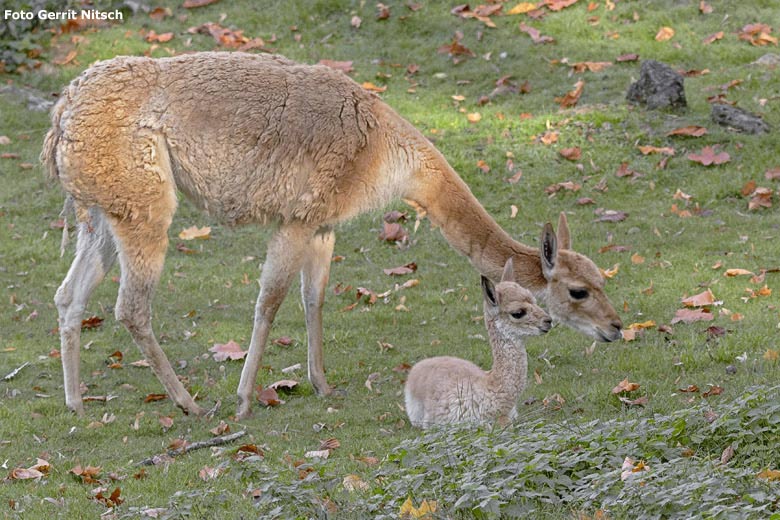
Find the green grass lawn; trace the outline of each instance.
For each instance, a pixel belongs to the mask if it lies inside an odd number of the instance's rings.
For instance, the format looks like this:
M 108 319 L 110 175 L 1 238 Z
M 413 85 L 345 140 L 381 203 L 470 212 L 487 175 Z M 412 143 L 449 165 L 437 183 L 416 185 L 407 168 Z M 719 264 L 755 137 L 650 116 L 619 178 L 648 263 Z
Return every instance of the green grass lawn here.
M 29 362 L 14 378 L 0 383 L 0 476 L 0 518 L 135 518 L 372 518 L 427 517 L 419 508 L 423 500 L 438 502 L 427 518 L 605 518 L 780 518 L 780 474 L 759 472 L 780 469 L 778 362 L 780 231 L 777 182 L 764 174 L 780 168 L 780 67 L 752 64 L 766 53 L 780 53 L 776 44 L 757 46 L 737 36 L 747 24 L 764 23 L 780 34 L 777 3 L 709 1 L 713 13 L 702 14 L 698 2 L 600 2 L 580 2 L 536 20 L 525 14 L 490 17 L 497 27 L 449 14 L 456 2 L 386 2 L 391 16 L 379 21 L 374 2 L 311 1 L 263 2 L 225 0 L 193 10 L 166 0 L 147 5 L 170 8 L 171 15 L 157 21 L 142 11 L 114 25 L 52 36 L 38 68 L 1 76 L 4 84 L 34 89 L 47 99 L 94 61 L 124 54 L 164 56 L 190 51 L 221 49 L 210 35 L 189 31 L 209 21 L 264 41 L 267 49 L 309 64 L 325 59 L 352 61 L 354 80 L 388 87 L 380 96 L 433 141 L 499 224 L 524 243 L 536 246 L 542 225 L 567 212 L 575 249 L 613 273 L 606 290 L 625 324 L 655 322 L 633 340 L 601 345 L 562 326 L 528 344 L 530 383 L 519 404 L 521 421 L 505 430 L 419 432 L 408 425 L 403 407 L 404 367 L 426 357 L 448 353 L 490 366 L 477 272 L 424 220 L 402 248 L 379 240 L 383 212 L 364 215 L 340 226 L 324 312 L 326 370 L 335 395 L 319 399 L 306 379 L 306 336 L 297 282 L 279 313 L 270 338 L 291 337 L 290 345 L 269 344 L 258 380 L 265 385 L 284 378 L 301 381 L 278 407 L 256 405 L 252 419 L 233 421 L 241 362 L 214 362 L 208 348 L 232 340 L 247 348 L 268 230 L 252 226 L 230 229 L 200 213 L 183 198 L 170 232 L 172 244 L 154 304 L 154 330 L 180 376 L 205 407 L 223 403 L 214 419 L 186 418 L 167 400 L 145 403 L 144 398 L 163 389 L 149 369 L 130 365 L 141 358 L 127 331 L 114 320 L 117 267 L 96 291 L 85 314 L 106 319 L 100 327 L 82 333 L 82 378 L 90 396 L 115 396 L 107 402 L 88 402 L 85 418 L 65 410 L 53 295 L 72 259 L 72 246 L 59 258 L 61 190 L 47 182 L 37 160 L 49 115 L 29 110 L 17 94 L 0 94 L 0 154 L 16 154 L 0 160 L 0 309 L 0 378 Z M 625 104 L 625 94 L 643 59 L 655 59 L 692 74 L 685 79 L 687 110 L 653 111 Z M 762 117 L 774 128 L 768 135 L 744 135 L 711 122 L 708 97 L 719 95 Z M 220 421 L 247 435 L 233 444 L 195 451 L 141 471 L 136 462 L 162 452 L 178 438 L 193 442 L 210 438 Z M 714 320 L 670 325 L 682 300 L 709 289 L 715 295 Z M 711 145 L 731 156 L 726 164 L 703 166 L 686 156 Z M 504 75 L 531 90 L 480 102 Z M 474 55 L 457 63 L 436 49 L 451 43 L 457 31 Z M 389 293 L 384 299 L 345 310 L 355 299 L 355 289 L 335 295 L 344 285 Z M 749 181 L 773 191 L 772 207 L 749 210 Z M 644 406 L 627 405 L 610 391 L 624 378 L 641 385 L 627 399 L 647 398 Z M 14 469 L 33 467 L 39 457 L 51 466 L 41 480 L 11 478 Z M 177 233 L 190 225 L 212 226 L 211 239 L 184 243 Z M 585 82 L 578 104 L 563 110 L 556 101 L 580 80 Z M 621 481 L 624 457 L 647 461 L 648 470 Z M 330 437 L 340 442 L 327 459 L 304 457 Z M 667 136 L 670 130 L 692 124 L 708 128 L 703 137 Z M 537 45 L 518 28 L 523 21 L 556 41 Z M 420 267 L 412 276 L 388 277 L 382 270 L 412 262 Z M 613 62 L 599 72 L 573 73 L 571 63 Z M 643 154 L 639 146 L 672 147 L 675 152 L 661 168 L 662 154 Z M 101 468 L 92 480 L 71 472 L 78 465 Z M 628 214 L 619 222 L 597 221 L 608 209 Z M 174 35 L 165 43 L 146 42 L 150 30 Z M 261 454 L 241 459 L 235 448 L 254 444 Z M 548 194 L 547 187 L 569 181 L 580 188 Z M 727 269 L 744 269 L 762 277 L 725 276 Z M 569 161 L 558 152 L 577 146 L 581 158 Z M 669 41 L 655 41 L 662 26 L 676 31 Z M 109 496 L 118 487 L 122 502 L 109 511 Z M 618 55 L 637 53 L 641 61 L 616 62 Z M 721 466 L 721 453 L 732 445 L 734 457 Z M 418 286 L 395 290 L 396 285 L 414 277 Z M 281 369 L 298 363 L 305 368 L 286 375 Z M 706 45 L 702 40 L 721 31 L 722 38 Z M 636 174 L 618 177 L 622 163 Z M 390 209 L 413 212 L 399 202 Z

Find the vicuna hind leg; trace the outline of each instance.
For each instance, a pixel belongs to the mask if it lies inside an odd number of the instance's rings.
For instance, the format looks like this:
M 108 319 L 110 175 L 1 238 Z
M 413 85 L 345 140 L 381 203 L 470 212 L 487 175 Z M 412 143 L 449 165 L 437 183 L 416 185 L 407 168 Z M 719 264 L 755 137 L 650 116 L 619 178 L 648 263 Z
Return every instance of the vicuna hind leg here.
M 76 254 L 68 273 L 55 295 L 55 301 L 59 316 L 59 328 L 61 340 L 61 358 L 63 369 L 65 400 L 68 408 L 81 416 L 84 412 L 80 388 L 80 342 L 81 324 L 84 310 L 93 291 L 102 280 L 115 261 L 116 251 L 112 236 L 104 216 L 99 210 L 94 209 L 89 211 L 89 222 L 79 223 Z
M 250 416 L 252 396 L 265 345 L 275 316 L 288 291 L 296 273 L 300 271 L 304 256 L 308 254 L 306 249 L 309 245 L 313 232 L 310 226 L 294 223 L 284 225 L 277 230 L 270 240 L 260 280 L 261 287 L 255 308 L 254 323 L 250 346 L 243 367 L 237 391 L 238 399 L 237 418 L 242 419 Z
M 178 407 L 188 414 L 202 415 L 204 411 L 194 401 L 174 372 L 169 361 L 155 338 L 151 324 L 151 306 L 153 295 L 161 274 L 168 242 L 167 233 L 173 211 L 173 206 L 168 210 L 158 207 L 149 212 L 149 217 L 123 220 L 115 223 L 114 230 L 118 245 L 121 270 L 120 288 L 116 308 L 116 317 L 127 329 L 165 389 L 168 395 Z
M 320 395 L 329 395 L 333 389 L 328 385 L 324 372 L 322 310 L 326 287 L 328 282 L 331 261 L 335 240 L 335 234 L 330 228 L 319 230 L 311 240 L 306 252 L 306 257 L 301 270 L 301 290 L 304 307 L 308 340 L 308 376 L 316 391 Z

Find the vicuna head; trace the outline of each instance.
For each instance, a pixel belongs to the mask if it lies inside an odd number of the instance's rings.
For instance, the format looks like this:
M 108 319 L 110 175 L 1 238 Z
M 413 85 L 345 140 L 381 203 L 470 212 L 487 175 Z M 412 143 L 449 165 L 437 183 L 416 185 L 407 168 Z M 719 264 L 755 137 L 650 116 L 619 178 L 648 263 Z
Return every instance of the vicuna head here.
M 523 336 L 530 336 L 543 334 L 549 331 L 552 325 L 552 320 L 548 314 L 538 306 L 532 293 L 514 281 L 514 266 L 511 256 L 506 262 L 500 283 L 496 285 L 483 275 L 481 281 L 484 300 L 484 311 L 487 328 L 495 327 L 504 336 L 508 339 L 520 342 Z
M 571 241 L 566 217 L 562 212 L 559 221 L 557 237 L 550 223 L 545 224 L 541 238 L 540 251 L 543 275 L 547 281 L 547 289 L 545 299 L 548 311 L 554 319 L 596 339 L 605 342 L 615 341 L 621 338 L 622 323 L 604 292 L 604 277 L 594 263 L 588 258 L 571 250 Z

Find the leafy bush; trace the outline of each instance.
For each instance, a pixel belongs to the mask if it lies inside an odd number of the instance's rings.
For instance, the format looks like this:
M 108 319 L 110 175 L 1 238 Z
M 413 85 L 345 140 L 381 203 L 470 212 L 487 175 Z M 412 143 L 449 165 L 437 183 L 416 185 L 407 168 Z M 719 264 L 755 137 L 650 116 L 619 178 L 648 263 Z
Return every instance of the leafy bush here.
M 243 467 L 237 477 L 249 484 L 247 491 L 258 490 L 257 506 L 268 518 L 357 518 L 398 519 L 401 506 L 408 499 L 419 505 L 423 500 L 436 501 L 438 510 L 432 518 L 536 518 L 568 516 L 573 512 L 584 515 L 605 511 L 609 518 L 655 519 L 665 518 L 765 518 L 780 520 L 780 483 L 757 476 L 763 469 L 777 469 L 780 446 L 780 386 L 769 389 L 753 389 L 735 402 L 711 406 L 706 402 L 672 414 L 585 422 L 570 420 L 552 424 L 541 418 L 503 430 L 447 428 L 429 431 L 398 446 L 368 481 L 370 491 L 348 493 L 341 484 L 343 476 L 326 474 L 326 465 L 314 464 L 294 469 L 285 475 L 260 467 Z M 627 456 L 642 463 L 647 469 L 621 475 L 621 468 Z M 721 464 L 721 454 L 728 445 L 735 449 L 733 458 Z
M 442 511 L 476 517 L 532 517 L 556 508 L 590 511 L 607 510 L 611 517 L 650 518 L 780 518 L 780 484 L 756 477 L 761 470 L 778 465 L 777 453 L 780 448 L 780 386 L 767 390 L 757 389 L 732 403 L 711 409 L 706 403 L 670 415 L 578 423 L 570 421 L 551 425 L 541 420 L 500 431 L 442 429 L 401 444 L 388 459 L 397 469 L 383 471 L 383 491 L 372 498 L 388 519 L 397 516 L 398 508 L 409 496 L 437 501 Z M 650 469 L 621 477 L 621 467 L 626 457 L 642 461 Z M 729 445 L 735 449 L 734 458 L 721 465 L 721 454 Z M 426 496 L 415 497 L 415 489 L 424 488 Z
M 41 20 L 36 16 L 30 20 L 26 19 L 17 20 L 0 18 L 0 71 L 15 71 L 21 67 L 35 67 L 38 63 L 37 59 L 43 51 L 42 43 L 46 35 L 45 29 L 54 25 L 56 22 Z M 71 2 L 64 3 L 53 0 L 7 0 L 4 4 L 3 10 L 37 12 L 44 10 L 57 11 L 67 9 Z

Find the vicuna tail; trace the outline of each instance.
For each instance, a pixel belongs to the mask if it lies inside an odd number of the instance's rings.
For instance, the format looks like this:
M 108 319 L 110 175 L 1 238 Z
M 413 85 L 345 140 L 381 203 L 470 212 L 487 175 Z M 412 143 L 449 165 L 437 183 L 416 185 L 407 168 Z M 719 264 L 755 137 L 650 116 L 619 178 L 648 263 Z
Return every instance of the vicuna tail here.
M 43 146 L 40 158 L 46 172 L 47 177 L 51 180 L 59 179 L 59 172 L 56 157 L 57 149 L 61 135 L 60 121 L 67 102 L 67 97 L 63 95 L 52 109 L 51 114 L 52 125 L 44 138 Z M 68 215 L 74 212 L 74 202 L 72 196 L 67 194 L 60 216 L 63 220 L 63 232 L 61 241 L 60 256 L 62 257 L 69 240 L 68 227 Z
M 46 171 L 47 177 L 52 180 L 58 178 L 59 174 L 56 161 L 56 151 L 61 135 L 60 121 L 67 102 L 66 96 L 62 96 L 52 109 L 51 114 L 52 125 L 44 139 L 42 151 L 40 155 L 40 159 Z

